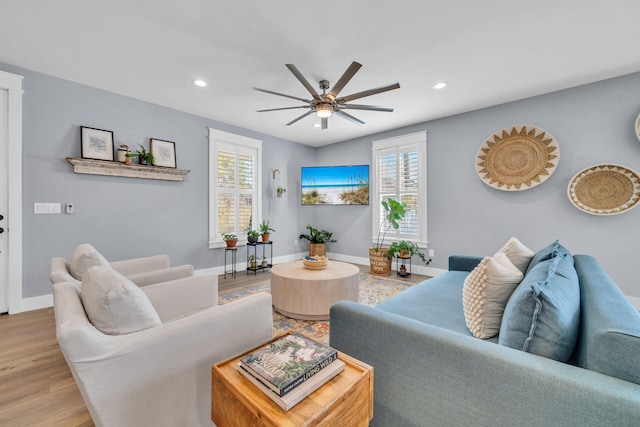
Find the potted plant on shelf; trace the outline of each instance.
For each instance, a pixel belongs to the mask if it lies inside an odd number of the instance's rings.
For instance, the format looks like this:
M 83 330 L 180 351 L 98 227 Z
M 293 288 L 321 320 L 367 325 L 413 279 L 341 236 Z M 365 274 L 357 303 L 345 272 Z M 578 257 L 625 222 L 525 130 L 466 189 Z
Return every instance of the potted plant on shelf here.
M 262 260 L 262 264 L 261 264 L 263 268 L 267 268 L 268 266 L 268 262 L 266 256 L 264 256 Z
M 237 239 L 238 240 L 236 235 L 231 233 L 222 233 L 223 240 L 224 240 L 228 248 L 232 248 L 236 247 L 237 243 Z
M 140 149 L 133 153 L 127 153 L 125 157 L 138 157 L 138 163 L 141 165 L 148 165 L 155 166 L 155 159 L 152 153 L 148 151 L 139 143 Z
M 257 269 L 257 265 L 255 257 L 252 253 L 250 256 L 249 254 L 248 262 L 251 270 L 255 270 Z
M 260 227 L 260 231 L 262 235 L 262 241 L 265 242 L 269 242 L 270 232 L 275 232 L 275 230 L 269 226 L 269 221 L 265 220 L 263 220 L 259 227 Z
M 278 186 L 276 191 L 277 193 L 277 197 L 280 198 L 281 198 L 284 193 L 286 192 L 286 188 L 282 187 L 283 186 Z
M 391 228 L 398 229 L 399 225 L 398 221 L 400 221 L 404 218 L 405 214 L 406 205 L 390 198 L 380 202 L 385 211 L 384 218 L 379 229 L 375 247 L 370 247 L 370 273 L 380 275 L 389 275 L 391 272 L 391 262 L 392 258 L 388 248 L 382 248 L 386 234 Z
M 326 256 L 326 243 L 337 242 L 337 241 L 331 238 L 333 233 L 326 230 L 319 230 L 315 228 L 308 224 L 306 227 L 309 233 L 307 234 L 300 234 L 298 239 L 305 239 L 309 241 L 309 257 L 318 256 Z
M 247 236 L 247 239 L 249 243 L 256 243 L 260 234 L 261 233 L 256 230 L 247 229 L 245 232 Z
M 426 257 L 415 242 L 401 240 L 392 243 L 389 248 L 389 253 L 392 258 L 395 257 L 402 259 L 401 265 L 399 267 L 398 275 L 405 277 L 409 275 L 407 273 L 405 260 L 417 255 L 427 265 L 430 263 L 431 259 L 427 260 Z

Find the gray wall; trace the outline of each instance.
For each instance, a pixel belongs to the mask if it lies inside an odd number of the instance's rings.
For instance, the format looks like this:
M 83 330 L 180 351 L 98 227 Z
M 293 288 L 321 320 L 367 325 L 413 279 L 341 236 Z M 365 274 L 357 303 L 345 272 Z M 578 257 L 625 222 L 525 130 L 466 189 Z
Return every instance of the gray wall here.
M 51 294 L 49 279 L 49 261 L 52 256 L 68 257 L 79 243 L 90 242 L 108 259 L 115 260 L 165 253 L 169 254 L 174 265 L 189 263 L 200 269 L 223 265 L 224 250 L 208 250 L 208 126 L 263 140 L 263 215 L 277 231 L 273 236 L 274 256 L 287 255 L 296 249 L 291 243 L 298 234 L 297 198 L 288 195 L 276 201 L 271 169 L 278 168 L 285 172 L 299 170 L 301 162 L 314 157 L 316 151 L 309 147 L 118 95 L 0 63 L 0 69 L 24 76 L 23 90 L 23 298 Z M 191 170 L 183 183 L 142 179 L 74 174 L 65 157 L 80 157 L 80 125 L 114 131 L 116 146 L 124 143 L 133 148 L 141 144 L 148 148 L 150 137 L 176 142 L 178 168 Z M 75 214 L 33 215 L 33 202 L 75 203 Z M 296 173 L 288 173 L 283 184 L 290 189 L 296 188 Z
M 49 261 L 52 256 L 68 256 L 79 242 L 91 242 L 111 260 L 162 253 L 170 254 L 174 264 L 191 263 L 197 268 L 222 266 L 223 250 L 208 250 L 208 161 L 207 127 L 212 127 L 263 140 L 263 214 L 275 229 L 274 257 L 305 251 L 307 245 L 296 238 L 308 223 L 333 231 L 338 242 L 328 247 L 331 252 L 367 259 L 371 233 L 371 207 L 362 206 L 300 206 L 300 166 L 371 163 L 370 141 L 422 130 L 428 130 L 428 173 L 429 245 L 437 253 L 431 266 L 446 269 L 448 256 L 453 253 L 490 255 L 513 235 L 535 250 L 557 239 L 575 253 L 594 254 L 628 296 L 640 297 L 640 286 L 635 278 L 636 246 L 640 236 L 639 209 L 608 217 L 591 216 L 576 209 L 567 198 L 566 188 L 573 175 L 587 166 L 605 162 L 618 163 L 640 171 L 640 143 L 634 135 L 633 124 L 640 109 L 640 74 L 634 74 L 371 136 L 315 149 L 291 142 L 0 63 L 0 69 L 25 76 L 23 104 L 23 260 L 23 297 L 50 294 Z M 519 192 L 503 192 L 484 185 L 473 169 L 476 151 L 482 142 L 498 129 L 520 123 L 538 126 L 550 132 L 560 144 L 560 164 L 549 180 L 535 188 Z M 79 127 L 83 125 L 115 131 L 116 144 L 147 145 L 150 137 L 176 141 L 178 167 L 191 170 L 184 183 L 74 174 L 65 157 L 80 157 Z M 75 203 L 77 212 L 72 215 L 33 215 L 33 202 Z M 276 199 L 272 171 L 280 168 L 280 182 L 289 190 L 282 199 Z
M 637 260 L 637 246 L 640 239 L 640 208 L 611 216 L 596 216 L 587 214 L 575 208 L 567 198 L 567 186 L 574 175 L 585 167 L 602 163 L 620 164 L 640 172 L 640 143 L 634 134 L 634 122 L 640 110 L 640 73 L 617 78 L 429 122 L 423 124 L 320 148 L 317 157 L 318 165 L 371 163 L 370 141 L 423 130 L 428 130 L 428 229 L 429 243 L 436 256 L 431 266 L 446 269 L 448 255 L 455 253 L 491 255 L 512 236 L 516 236 L 526 245 L 536 251 L 557 239 L 573 253 L 585 253 L 595 256 L 627 296 L 640 297 L 640 282 L 635 271 Z M 511 192 L 496 190 L 485 185 L 476 174 L 474 164 L 476 153 L 480 145 L 497 130 L 516 124 L 530 124 L 546 130 L 556 138 L 560 147 L 560 162 L 553 175 L 544 183 L 527 191 Z M 331 251 L 366 258 L 371 236 L 370 208 L 324 207 L 318 222 L 334 231 L 340 241 Z

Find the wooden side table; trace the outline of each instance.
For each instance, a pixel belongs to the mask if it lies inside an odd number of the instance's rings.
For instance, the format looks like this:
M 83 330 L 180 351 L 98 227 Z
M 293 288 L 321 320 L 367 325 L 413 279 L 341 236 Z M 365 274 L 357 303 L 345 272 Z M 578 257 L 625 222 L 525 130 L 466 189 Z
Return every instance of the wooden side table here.
M 263 426 L 274 427 L 313 426 L 344 426 L 363 427 L 368 425 L 373 416 L 373 367 L 339 352 L 339 359 L 345 363 L 345 370 L 329 381 L 287 412 L 283 410 L 241 374 L 237 372 L 239 359 L 252 351 L 212 366 L 212 399 L 211 418 L 217 427 L 232 427 Z

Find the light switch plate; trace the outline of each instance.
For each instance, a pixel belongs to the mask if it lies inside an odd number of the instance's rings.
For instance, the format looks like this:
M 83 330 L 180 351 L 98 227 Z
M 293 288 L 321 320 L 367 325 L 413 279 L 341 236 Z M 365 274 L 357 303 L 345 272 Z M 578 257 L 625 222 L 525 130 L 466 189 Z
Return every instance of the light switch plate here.
M 61 214 L 61 203 L 34 203 L 34 214 Z

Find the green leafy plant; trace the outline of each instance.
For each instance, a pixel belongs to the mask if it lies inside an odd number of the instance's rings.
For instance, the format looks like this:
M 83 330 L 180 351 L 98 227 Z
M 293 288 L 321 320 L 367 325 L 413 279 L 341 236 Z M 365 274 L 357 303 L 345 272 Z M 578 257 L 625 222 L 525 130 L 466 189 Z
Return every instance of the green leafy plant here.
M 139 143 L 140 149 L 133 153 L 127 153 L 126 156 L 129 157 L 139 157 L 139 164 L 148 164 L 155 167 L 155 159 L 152 153 L 148 151 Z
M 249 241 L 256 241 L 258 237 L 259 237 L 261 233 L 260 232 L 256 230 L 246 229 L 245 232 Z
M 281 186 L 278 186 L 276 191 L 277 193 L 277 197 L 281 197 L 282 195 L 282 194 L 286 193 L 287 189 Z
M 421 251 L 416 243 L 408 241 L 402 240 L 391 243 L 389 248 L 389 252 L 392 257 L 398 256 L 403 256 L 403 253 L 405 253 L 409 256 L 419 256 L 422 261 L 427 265 L 430 263 L 431 259 L 427 260 L 425 255 Z
M 274 229 L 270 227 L 269 221 L 265 220 L 263 220 L 259 227 L 262 234 L 268 234 L 271 232 L 269 231 L 275 232 L 275 230 Z
M 387 199 L 380 202 L 385 211 L 384 219 L 380 225 L 375 248 L 376 252 L 379 251 L 383 244 L 387 232 L 392 228 L 396 231 L 399 227 L 399 222 L 404 218 L 406 211 L 406 204 L 402 203 L 390 198 Z
M 235 234 L 231 233 L 222 233 L 223 240 L 227 241 L 231 241 L 238 240 L 237 236 Z
M 310 225 L 305 226 L 309 232 L 308 234 L 300 234 L 298 239 L 305 239 L 312 243 L 323 243 L 338 242 L 331 237 L 333 233 L 326 230 L 319 230 L 315 228 Z

